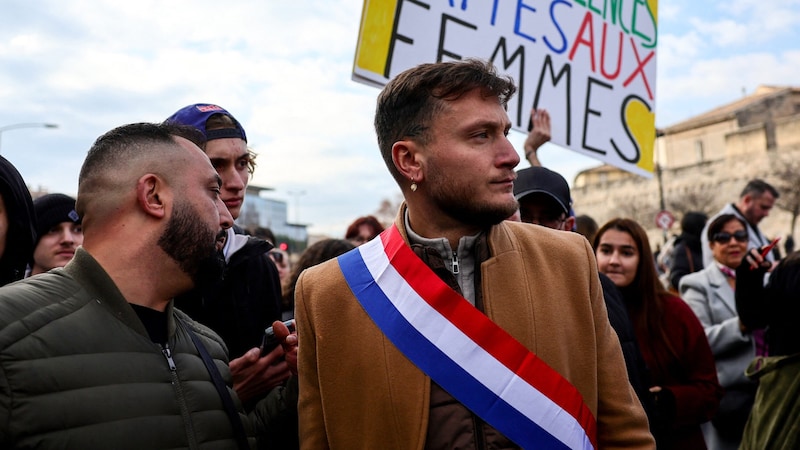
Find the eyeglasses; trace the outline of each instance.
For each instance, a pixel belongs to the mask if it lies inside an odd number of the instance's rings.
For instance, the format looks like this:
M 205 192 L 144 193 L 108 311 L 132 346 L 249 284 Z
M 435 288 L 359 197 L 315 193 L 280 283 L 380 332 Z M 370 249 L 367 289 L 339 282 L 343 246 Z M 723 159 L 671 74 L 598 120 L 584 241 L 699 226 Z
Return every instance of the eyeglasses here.
M 748 238 L 747 232 L 743 230 L 738 230 L 732 234 L 728 232 L 721 232 L 714 234 L 712 240 L 718 243 L 728 243 L 732 237 L 738 242 L 742 243 L 747 242 Z

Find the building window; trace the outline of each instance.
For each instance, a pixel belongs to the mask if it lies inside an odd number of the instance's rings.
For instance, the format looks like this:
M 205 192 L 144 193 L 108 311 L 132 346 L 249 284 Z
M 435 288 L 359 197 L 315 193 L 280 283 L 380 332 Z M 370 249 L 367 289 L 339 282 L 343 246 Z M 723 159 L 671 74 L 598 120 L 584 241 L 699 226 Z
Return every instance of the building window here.
M 699 163 L 700 162 L 704 161 L 704 157 L 703 144 L 702 140 L 698 140 L 696 141 L 695 142 L 695 151 L 696 159 Z

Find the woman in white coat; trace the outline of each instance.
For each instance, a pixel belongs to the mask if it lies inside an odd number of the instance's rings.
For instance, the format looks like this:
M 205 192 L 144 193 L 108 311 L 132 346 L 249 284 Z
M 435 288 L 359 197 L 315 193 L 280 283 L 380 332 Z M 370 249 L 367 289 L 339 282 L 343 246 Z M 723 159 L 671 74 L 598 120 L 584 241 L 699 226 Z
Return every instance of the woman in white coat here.
M 716 218 L 708 227 L 708 238 L 715 262 L 702 270 L 685 276 L 680 280 L 679 289 L 681 296 L 695 313 L 702 324 L 715 359 L 719 382 L 726 391 L 717 414 L 711 422 L 704 424 L 703 433 L 709 449 L 738 449 L 743 428 L 752 406 L 756 385 L 744 375 L 744 370 L 755 356 L 754 338 L 742 324 L 737 313 L 734 293 L 735 285 L 735 269 L 741 261 L 747 250 L 748 237 L 746 224 L 735 215 L 725 214 Z

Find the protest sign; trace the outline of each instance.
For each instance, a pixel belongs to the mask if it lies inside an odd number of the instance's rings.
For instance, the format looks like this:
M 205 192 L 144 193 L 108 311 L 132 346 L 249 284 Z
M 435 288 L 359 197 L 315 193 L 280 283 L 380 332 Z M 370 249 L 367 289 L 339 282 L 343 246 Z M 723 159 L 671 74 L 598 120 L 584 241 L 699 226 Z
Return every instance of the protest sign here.
M 353 80 L 381 87 L 399 73 L 420 63 L 477 58 L 492 61 L 501 73 L 511 76 L 518 86 L 518 93 L 507 107 L 514 130 L 528 133 L 531 108 L 547 108 L 552 118 L 552 142 L 634 173 L 650 177 L 654 169 L 657 18 L 657 0 L 365 0 L 353 72 Z

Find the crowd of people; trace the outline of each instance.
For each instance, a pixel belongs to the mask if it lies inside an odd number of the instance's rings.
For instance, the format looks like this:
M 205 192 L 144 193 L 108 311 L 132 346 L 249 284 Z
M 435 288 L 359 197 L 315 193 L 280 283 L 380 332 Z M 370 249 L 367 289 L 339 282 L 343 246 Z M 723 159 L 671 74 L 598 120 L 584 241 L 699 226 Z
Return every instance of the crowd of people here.
M 631 383 L 635 388 L 643 375 L 648 394 L 638 396 L 648 414 L 650 426 L 659 448 L 698 448 L 721 449 L 757 448 L 792 448 L 798 445 L 796 425 L 798 384 L 794 381 L 798 372 L 797 349 L 770 348 L 767 337 L 786 332 L 795 337 L 788 324 L 797 303 L 787 299 L 796 294 L 794 282 L 784 277 L 777 288 L 774 280 L 765 282 L 765 273 L 775 268 L 780 255 L 757 226 L 770 212 L 780 193 L 760 178 L 749 181 L 735 201 L 710 218 L 700 211 L 689 211 L 681 218 L 681 232 L 655 258 L 644 229 L 632 219 L 617 217 L 599 227 L 586 215 L 580 228 L 572 211 L 567 180 L 541 166 L 535 150 L 549 139 L 550 125 L 546 111 L 533 110 L 531 121 L 533 128 L 525 143 L 525 154 L 532 167 L 519 170 L 514 190 L 521 208 L 517 219 L 551 228 L 581 232 L 593 244 L 602 281 L 604 273 L 612 279 L 614 286 L 603 286 L 610 319 L 625 351 L 625 326 L 614 323 L 613 297 L 621 294 L 626 312 L 624 316 L 636 334 L 625 356 Z M 757 362 L 773 370 L 769 354 L 781 359 L 784 392 L 778 390 L 757 392 L 764 369 L 749 367 Z M 767 314 L 768 308 L 763 302 L 772 289 L 780 290 L 781 316 Z M 637 370 L 634 365 L 640 350 L 643 355 L 645 371 Z M 748 280 L 747 288 L 737 290 L 737 273 Z M 787 248 L 786 264 L 794 259 L 791 246 Z M 706 254 L 713 256 L 710 262 L 703 260 Z M 785 343 L 788 335 L 777 339 Z
M 374 120 L 379 150 L 404 199 L 393 223 L 382 223 L 371 214 L 356 218 L 341 237 L 317 241 L 293 258 L 276 244 L 270 229 L 244 230 L 235 224 L 257 161 L 242 124 L 226 109 L 206 102 L 184 106 L 161 122 L 121 125 L 96 138 L 80 170 L 77 198 L 54 192 L 33 200 L 22 177 L 10 162 L 0 156 L 0 433 L 1 448 L 194 448 L 335 449 L 612 448 L 671 449 L 796 448 L 800 363 L 797 326 L 800 256 L 790 251 L 784 258 L 758 228 L 781 194 L 763 179 L 750 180 L 736 200 L 711 217 L 697 210 L 683 215 L 680 234 L 660 265 L 643 227 L 633 219 L 618 216 L 602 224 L 575 212 L 567 180 L 541 164 L 536 151 L 550 139 L 551 121 L 546 109 L 531 110 L 531 127 L 522 152 L 531 167 L 515 170 L 521 159 L 507 137 L 511 125 L 505 109 L 517 86 L 482 60 L 421 64 L 394 77 L 379 94 Z M 267 326 L 281 345 L 263 348 Z

